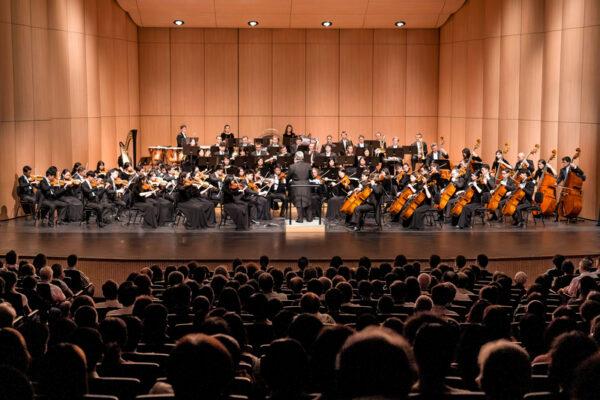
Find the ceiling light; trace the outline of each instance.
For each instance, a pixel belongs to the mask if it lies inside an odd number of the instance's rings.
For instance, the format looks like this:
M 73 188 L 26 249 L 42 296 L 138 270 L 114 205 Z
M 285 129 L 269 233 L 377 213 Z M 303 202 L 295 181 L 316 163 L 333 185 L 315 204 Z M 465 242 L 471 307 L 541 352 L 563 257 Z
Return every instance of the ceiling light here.
M 248 21 L 248 25 L 251 27 L 256 27 L 258 25 L 258 21 L 252 20 L 250 21 Z
M 177 19 L 173 21 L 174 24 L 178 26 L 180 26 L 184 25 L 185 22 L 183 20 Z
M 401 27 L 405 26 L 406 23 L 403 21 L 396 21 L 395 24 L 395 26 L 400 28 Z
M 326 27 L 330 27 L 334 24 L 330 21 L 324 21 L 320 24 L 323 26 Z

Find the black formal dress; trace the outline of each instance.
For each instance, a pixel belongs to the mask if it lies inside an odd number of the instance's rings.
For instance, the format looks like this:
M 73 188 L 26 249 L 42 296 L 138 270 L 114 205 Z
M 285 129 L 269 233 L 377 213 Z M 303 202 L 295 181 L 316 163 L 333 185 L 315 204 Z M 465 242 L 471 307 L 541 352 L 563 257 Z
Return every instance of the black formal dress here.
M 65 215 L 64 222 L 74 222 L 82 220 L 83 210 L 83 204 L 80 199 L 81 195 L 81 191 L 79 187 L 69 186 L 64 188 L 59 198 L 63 202 L 67 203 Z
M 31 214 L 34 212 L 34 205 L 36 201 L 36 198 L 31 181 L 25 175 L 21 175 L 18 179 L 17 194 L 20 200 L 23 204 L 24 213 Z
M 104 199 L 106 192 L 104 188 L 96 188 L 92 187 L 88 181 L 84 181 L 81 185 L 81 190 L 83 198 L 85 202 L 85 207 L 91 209 L 95 210 L 97 216 L 96 219 L 98 225 L 101 226 L 107 222 L 107 217 L 111 207 L 109 203 Z M 86 216 L 87 219 L 90 216 Z
M 209 224 L 206 215 L 206 211 L 207 205 L 198 197 L 197 189 L 192 186 L 179 186 L 178 191 L 178 198 L 177 207 L 185 216 L 186 221 L 185 225 L 187 229 L 203 229 L 208 228 Z M 212 208 L 212 202 L 210 208 Z
M 243 191 L 230 189 L 230 180 L 225 180 L 222 191 L 223 193 L 223 207 L 225 211 L 234 222 L 236 226 L 236 230 L 249 230 L 250 220 L 249 207 L 248 203 L 243 200 L 244 195 Z
M 377 184 L 372 185 L 372 191 L 367 199 L 361 204 L 355 208 L 350 220 L 360 229 L 364 225 L 365 217 L 368 212 L 374 212 L 376 221 L 379 221 L 380 216 L 379 214 L 379 210 L 383 193 L 383 188 L 381 184 L 375 183 Z

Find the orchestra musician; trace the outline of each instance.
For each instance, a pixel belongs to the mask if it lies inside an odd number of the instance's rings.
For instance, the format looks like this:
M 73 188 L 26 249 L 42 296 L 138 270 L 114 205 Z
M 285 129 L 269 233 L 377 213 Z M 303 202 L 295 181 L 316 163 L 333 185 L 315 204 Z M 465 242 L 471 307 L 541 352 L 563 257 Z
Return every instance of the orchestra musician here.
M 220 135 L 220 137 L 222 141 L 233 140 L 234 138 L 234 134 L 231 132 L 229 123 L 228 125 L 227 123 L 226 125 L 224 125 L 223 131 Z
M 491 176 L 489 164 L 482 164 L 480 171 L 479 176 L 473 174 L 468 186 L 472 186 L 474 190 L 474 194 L 471 200 L 471 202 L 464 207 L 460 215 L 456 226 L 461 229 L 470 228 L 472 219 L 476 210 L 482 207 L 489 202 L 490 198 L 491 192 L 495 187 L 496 183 L 495 178 Z
M 257 142 L 256 144 L 255 142 L 255 150 L 256 151 L 252 152 L 252 156 L 258 157 L 263 156 L 268 156 L 269 154 L 267 150 L 268 149 L 263 148 L 261 142 Z
M 367 147 L 364 140 L 365 140 L 364 135 L 363 136 L 362 134 L 358 136 L 358 142 L 355 147 L 358 148 L 362 149 L 366 149 Z
M 104 179 L 106 178 L 106 168 L 105 163 L 101 160 L 100 159 L 97 163 L 95 173 L 95 175 L 97 178 Z
M 283 173 L 280 165 L 275 165 L 273 173 L 267 176 L 269 183 L 267 198 L 269 202 L 269 208 L 276 211 L 280 210 L 280 217 L 285 217 L 288 204 L 288 198 L 286 192 L 286 178 L 285 173 Z M 281 207 L 280 209 L 277 200 L 281 202 Z
M 335 157 L 335 155 L 332 151 L 332 145 L 328 143 L 324 147 L 324 151 L 321 155 L 326 157 L 331 158 Z
M 531 179 L 531 174 L 528 169 L 519 169 L 518 175 L 520 183 L 518 185 L 516 189 L 523 189 L 525 193 L 524 197 L 519 203 L 513 216 L 513 225 L 523 227 L 524 223 L 523 213 L 525 209 L 529 207 L 533 201 L 533 196 L 535 189 L 535 183 Z M 506 194 L 506 198 L 510 199 L 512 192 Z
M 557 184 L 559 185 L 566 180 L 567 176 L 568 176 L 569 172 L 573 172 L 584 181 L 586 180 L 586 176 L 581 168 L 575 164 L 569 156 L 566 156 L 561 159 L 562 165 L 557 178 Z
M 326 217 L 328 221 L 332 221 L 341 220 L 343 217 L 340 210 L 347 197 L 355 188 L 356 179 L 351 179 L 351 177 L 347 176 L 345 168 L 339 168 L 337 181 L 330 185 L 330 192 L 331 196 L 327 203 L 327 212 Z
M 507 169 L 512 170 L 513 167 L 510 164 L 504 157 L 504 154 L 502 150 L 497 150 L 495 153 L 495 157 L 494 161 L 492 165 L 492 170 L 495 171 L 495 176 L 498 177 L 500 176 L 500 171 L 503 169 Z
M 347 148 L 351 146 L 352 146 L 352 141 L 350 140 L 346 131 L 342 131 L 341 134 L 341 138 L 340 143 L 341 147 L 340 151 L 344 152 L 342 154 L 348 153 L 347 152 Z
M 192 177 L 190 173 L 181 173 L 177 183 L 177 208 L 185 217 L 185 229 L 204 229 L 215 223 L 211 218 L 211 212 L 214 217 L 214 204 L 210 201 L 207 202 L 203 201 L 201 191 L 207 189 L 203 189 L 203 184 L 201 179 L 196 179 L 196 177 Z
M 531 175 L 534 171 L 534 164 L 532 160 L 528 159 L 526 159 L 526 157 L 525 153 L 521 152 L 519 152 L 517 156 L 517 161 L 514 166 L 513 169 L 521 171 L 522 170 L 527 170 Z
M 177 147 L 182 147 L 186 144 L 188 139 L 187 132 L 187 126 L 184 124 L 180 126 L 180 129 L 178 134 L 176 138 Z
M 431 152 L 426 156 L 425 165 L 430 166 L 433 162 L 437 162 L 439 160 L 447 160 L 449 156 L 447 152 L 442 148 L 438 148 L 438 147 L 437 143 L 432 143 L 431 146 Z
M 311 208 L 315 211 L 315 215 L 319 218 L 321 217 L 322 205 L 327 193 L 327 188 L 318 168 L 314 167 L 311 170 L 311 176 L 308 182 L 316 186 L 311 188 Z
M 55 211 L 57 214 L 57 222 L 59 225 L 64 222 L 68 204 L 60 199 L 61 194 L 63 193 L 64 189 L 56 185 L 58 172 L 56 166 L 50 166 L 47 171 L 44 178 L 39 182 L 39 189 L 41 192 L 41 215 L 42 219 L 47 211 L 49 215 L 48 227 L 54 227 Z
M 248 203 L 243 200 L 244 194 L 244 187 L 233 176 L 229 175 L 224 179 L 223 186 L 223 197 L 222 201 L 224 210 L 233 221 L 236 226 L 236 230 L 240 231 L 249 229 L 250 223 L 250 215 Z
M 288 147 L 289 150 L 291 150 L 290 146 L 294 143 L 295 143 L 296 137 L 293 126 L 291 124 L 287 124 L 284 130 L 283 137 L 283 146 Z
M 427 151 L 427 144 L 424 142 L 422 133 L 418 132 L 415 137 L 417 139 L 411 145 L 415 152 L 411 158 L 412 165 L 412 169 L 415 170 L 416 164 L 419 162 L 424 163 L 426 159 Z
M 353 231 L 358 231 L 362 230 L 365 221 L 365 217 L 368 212 L 373 212 L 377 221 L 380 217 L 380 207 L 383 194 L 383 189 L 381 183 L 377 181 L 378 175 L 369 173 L 365 171 L 363 175 L 360 183 L 356 191 L 362 191 L 366 186 L 370 186 L 372 190 L 367 199 L 355 208 L 353 214 L 349 216 L 350 220 L 349 222 Z
M 170 214 L 172 214 L 170 209 L 172 205 L 170 201 L 158 197 L 157 194 L 159 188 L 151 184 L 151 180 L 149 175 L 140 175 L 137 183 L 132 185 L 132 198 L 134 208 L 142 210 L 143 214 L 144 227 L 156 228 L 163 225 L 168 219 Z
M 37 186 L 37 182 L 31 178 L 31 174 L 32 168 L 26 164 L 22 169 L 23 174 L 18 178 L 17 194 L 21 203 L 26 214 L 33 214 L 35 210 L 36 197 L 34 191 L 34 186 Z
M 266 192 L 261 189 L 259 180 L 255 180 L 255 173 L 252 169 L 245 172 L 245 179 L 244 200 L 248 202 L 250 206 L 250 218 L 253 223 L 258 223 L 258 221 L 262 221 L 271 220 L 270 208 L 268 199 L 266 197 Z
M 533 175 L 533 180 L 536 182 L 543 177 L 545 167 L 546 169 L 547 167 L 546 172 L 551 174 L 552 176 L 556 177 L 556 172 L 550 163 L 547 163 L 545 159 L 541 159 L 539 160 L 538 161 L 537 168 L 534 174 Z
M 468 182 L 465 176 L 467 174 L 461 174 L 459 168 L 454 168 L 451 172 L 451 177 L 450 181 L 454 186 L 456 190 L 455 195 L 448 202 L 443 212 L 446 219 L 451 219 L 451 212 L 456 203 L 464 192 L 466 190 Z
M 111 208 L 109 203 L 104 201 L 105 189 L 101 186 L 95 183 L 96 180 L 94 171 L 88 171 L 84 180 L 81 186 L 83 198 L 85 201 L 85 207 L 96 211 L 96 220 L 98 227 L 103 228 L 108 222 L 108 214 Z M 87 214 L 86 218 L 90 217 Z
M 119 177 L 119 169 L 111 169 L 108 174 L 105 187 L 106 191 L 106 199 L 112 206 L 116 210 L 115 219 L 120 222 L 120 217 L 130 200 L 130 193 L 128 189 L 130 182 L 126 180 L 121 180 Z M 120 185 L 117 184 L 117 179 L 122 184 Z
M 296 222 L 301 223 L 306 219 L 307 222 L 312 222 L 313 216 L 311 205 L 311 188 L 305 185 L 308 185 L 311 172 L 311 165 L 304 161 L 304 154 L 301 152 L 296 152 L 294 158 L 294 163 L 289 168 L 286 178 L 292 184 L 291 193 L 291 199 L 298 213 Z M 296 187 L 293 185 L 303 185 L 306 187 Z
M 68 169 L 64 169 L 61 173 L 61 179 L 64 183 L 62 192 L 60 196 L 60 200 L 67 203 L 64 222 L 77 222 L 81 221 L 83 214 L 83 204 L 80 199 L 81 195 L 79 186 L 83 180 L 72 179 L 71 173 Z

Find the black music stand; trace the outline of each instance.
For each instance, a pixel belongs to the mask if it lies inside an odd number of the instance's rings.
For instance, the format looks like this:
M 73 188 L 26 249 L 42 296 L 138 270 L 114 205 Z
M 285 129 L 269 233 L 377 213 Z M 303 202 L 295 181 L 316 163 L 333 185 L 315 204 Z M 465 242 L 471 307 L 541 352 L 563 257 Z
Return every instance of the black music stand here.
M 314 164 L 318 167 L 320 168 L 324 168 L 328 166 L 330 158 L 334 158 L 332 157 L 328 157 L 323 155 L 320 155 L 316 156 Z
M 411 145 L 407 146 L 402 146 L 403 154 L 406 155 L 406 154 L 413 155 L 418 153 L 418 151 L 417 146 L 414 146 Z
M 397 157 L 401 160 L 404 156 L 404 151 L 402 147 L 392 148 L 388 147 L 386 150 L 386 157 Z
M 343 166 L 354 166 L 356 162 L 356 156 L 340 156 L 337 158 L 337 162 Z
M 318 187 L 320 185 L 310 183 L 306 184 L 299 184 L 291 183 L 289 186 L 290 191 L 295 188 L 301 188 L 305 187 L 312 188 Z M 292 204 L 293 202 L 291 198 L 288 204 L 288 211 L 289 225 L 292 225 Z M 320 226 L 322 223 L 322 219 L 321 212 L 320 212 L 318 218 L 318 222 Z M 302 205 L 302 201 L 301 204 L 301 208 L 303 208 Z

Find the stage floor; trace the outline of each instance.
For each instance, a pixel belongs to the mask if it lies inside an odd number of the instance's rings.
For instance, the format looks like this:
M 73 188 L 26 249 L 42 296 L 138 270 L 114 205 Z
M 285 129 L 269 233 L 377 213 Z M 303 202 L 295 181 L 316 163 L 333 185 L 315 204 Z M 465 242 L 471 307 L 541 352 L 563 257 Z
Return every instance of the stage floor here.
M 138 225 L 112 224 L 100 230 L 94 224 L 86 225 L 73 224 L 51 228 L 34 226 L 32 221 L 18 219 L 0 222 L 0 255 L 13 248 L 23 257 L 30 257 L 40 252 L 52 258 L 62 258 L 74 253 L 87 260 L 135 261 L 176 261 L 203 260 L 207 262 L 230 261 L 237 257 L 247 260 L 256 260 L 265 253 L 274 261 L 293 261 L 304 255 L 313 260 L 328 260 L 334 255 L 340 255 L 346 260 L 356 260 L 364 255 L 379 260 L 392 260 L 397 254 L 403 254 L 410 259 L 425 260 L 433 253 L 438 254 L 444 259 L 450 259 L 461 253 L 471 259 L 484 252 L 493 260 L 548 258 L 557 253 L 572 257 L 600 254 L 600 228 L 590 221 L 573 224 L 546 222 L 546 226 L 530 224 L 527 228 L 519 229 L 507 224 L 477 225 L 473 229 L 459 230 L 447 225 L 442 229 L 431 227 L 423 231 L 410 231 L 397 226 L 390 226 L 379 232 L 368 226 L 363 232 L 353 233 L 340 226 L 329 226 L 323 233 L 286 233 L 283 219 L 274 220 L 272 226 L 259 225 L 248 232 L 237 232 L 230 227 L 209 229 L 204 231 L 190 231 L 180 227 L 164 227 L 154 230 L 145 229 Z

